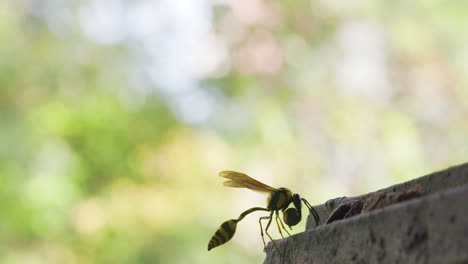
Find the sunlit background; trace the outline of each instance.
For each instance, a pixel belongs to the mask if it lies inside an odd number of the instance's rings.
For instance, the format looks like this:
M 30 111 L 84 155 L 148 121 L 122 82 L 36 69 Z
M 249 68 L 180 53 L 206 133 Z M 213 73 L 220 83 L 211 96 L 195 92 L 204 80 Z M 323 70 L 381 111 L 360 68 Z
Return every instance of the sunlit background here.
M 238 232 L 231 242 L 207 252 L 208 240 L 224 220 L 235 218 L 247 208 L 265 205 L 266 197 L 252 191 L 223 187 L 217 172 L 227 169 L 242 171 L 274 187 L 288 187 L 317 205 L 331 198 L 361 194 L 468 161 L 468 6 L 465 0 L 376 1 L 366 0 L 153 0 L 126 1 L 122 0 L 2 0 L 0 4 L 0 263 L 52 264 L 57 263 L 262 263 L 264 253 L 257 219 L 262 213 L 251 214 L 238 225 Z M 303 232 L 304 223 L 293 231 Z M 273 225 L 271 235 L 279 237 Z

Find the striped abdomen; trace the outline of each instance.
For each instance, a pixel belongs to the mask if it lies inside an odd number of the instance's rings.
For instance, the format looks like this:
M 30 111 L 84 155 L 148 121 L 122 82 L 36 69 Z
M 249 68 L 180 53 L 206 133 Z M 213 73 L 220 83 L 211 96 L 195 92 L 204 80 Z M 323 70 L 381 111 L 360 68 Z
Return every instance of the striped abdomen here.
M 216 247 L 225 243 L 231 239 L 234 235 L 236 230 L 237 222 L 240 220 L 234 219 L 230 219 L 232 220 L 225 221 L 217 230 L 210 240 L 208 246 L 208 251 L 215 247 Z
M 270 211 L 266 208 L 258 207 L 253 207 L 243 212 L 238 218 L 239 219 L 232 219 L 224 222 L 218 229 L 212 237 L 209 242 L 208 247 L 208 251 L 215 247 L 216 247 L 225 243 L 231 239 L 234 235 L 236 230 L 237 223 L 243 219 L 244 217 L 253 212 L 258 211 Z

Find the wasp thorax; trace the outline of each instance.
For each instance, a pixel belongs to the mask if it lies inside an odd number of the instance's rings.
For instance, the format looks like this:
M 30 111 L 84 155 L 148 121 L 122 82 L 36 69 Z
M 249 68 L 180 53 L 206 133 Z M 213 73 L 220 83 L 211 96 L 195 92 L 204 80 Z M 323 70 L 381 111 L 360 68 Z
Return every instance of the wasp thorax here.
M 272 192 L 271 192 L 268 198 L 267 203 L 267 208 L 273 210 L 281 210 L 288 207 L 288 206 L 292 201 L 292 193 L 289 189 L 285 188 L 279 188 Z

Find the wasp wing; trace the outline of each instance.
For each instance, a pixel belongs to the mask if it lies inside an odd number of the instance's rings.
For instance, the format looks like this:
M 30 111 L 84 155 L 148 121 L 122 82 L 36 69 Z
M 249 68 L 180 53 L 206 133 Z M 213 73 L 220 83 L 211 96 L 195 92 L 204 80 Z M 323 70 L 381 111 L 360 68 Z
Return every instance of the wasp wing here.
M 276 191 L 276 189 L 272 187 L 258 181 L 254 179 L 243 173 L 232 171 L 220 171 L 219 176 L 229 179 L 229 180 L 224 182 L 224 186 L 240 188 L 247 188 L 258 192 L 269 193 L 275 191 Z

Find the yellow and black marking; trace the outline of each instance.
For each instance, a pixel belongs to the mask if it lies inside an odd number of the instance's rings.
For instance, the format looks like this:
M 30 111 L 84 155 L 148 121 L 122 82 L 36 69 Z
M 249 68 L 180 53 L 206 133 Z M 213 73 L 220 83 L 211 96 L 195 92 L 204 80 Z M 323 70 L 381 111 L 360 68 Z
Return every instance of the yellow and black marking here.
M 289 189 L 285 188 L 279 188 L 272 192 L 271 192 L 267 200 L 267 207 L 268 209 L 276 211 L 277 210 L 281 210 L 287 207 L 292 201 L 292 193 Z
M 208 245 L 208 251 L 215 247 L 216 247 L 225 243 L 231 239 L 234 236 L 238 220 L 234 219 L 230 219 L 232 220 L 225 221 L 218 229 L 212 237 Z
M 215 247 L 216 247 L 225 243 L 231 239 L 234 235 L 236 230 L 237 224 L 240 221 L 247 215 L 253 212 L 258 211 L 270 211 L 266 208 L 259 207 L 255 207 L 247 210 L 242 213 L 238 218 L 239 219 L 233 219 L 225 221 L 217 230 L 210 240 L 208 246 L 208 251 Z
M 251 213 L 257 211 L 266 211 L 271 212 L 269 216 L 260 217 L 259 221 L 261 232 L 261 236 L 265 247 L 264 233 L 268 236 L 276 249 L 276 244 L 268 233 L 268 229 L 272 221 L 274 212 L 276 215 L 275 220 L 279 231 L 282 237 L 281 228 L 289 234 L 279 217 L 279 211 L 283 212 L 283 217 L 284 221 L 290 228 L 300 222 L 301 218 L 301 206 L 303 202 L 306 205 L 318 225 L 319 221 L 318 213 L 315 210 L 308 202 L 297 194 L 293 194 L 288 188 L 274 188 L 256 180 L 243 173 L 232 171 L 221 171 L 219 176 L 229 179 L 223 183 L 225 186 L 241 188 L 247 188 L 255 191 L 269 194 L 267 201 L 267 208 L 259 207 L 254 207 L 245 211 L 236 219 L 232 219 L 224 222 L 217 230 L 210 240 L 208 246 L 208 250 L 223 244 L 230 240 L 234 236 L 238 222 L 242 220 L 246 216 Z M 261 221 L 268 220 L 266 228 L 264 230 Z M 288 208 L 292 203 L 294 207 Z

